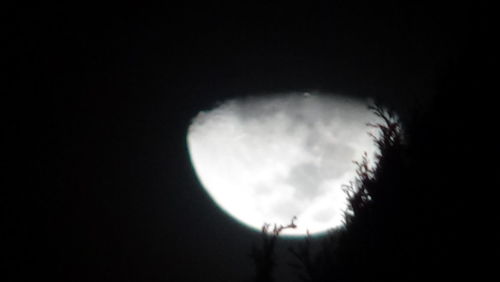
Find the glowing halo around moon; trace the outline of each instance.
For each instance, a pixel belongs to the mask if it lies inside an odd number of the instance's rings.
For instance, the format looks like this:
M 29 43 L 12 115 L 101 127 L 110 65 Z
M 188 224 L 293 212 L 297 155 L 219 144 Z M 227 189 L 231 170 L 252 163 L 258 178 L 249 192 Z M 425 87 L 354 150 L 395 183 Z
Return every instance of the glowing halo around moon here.
M 318 234 L 342 225 L 347 202 L 342 186 L 355 178 L 355 161 L 360 160 L 365 151 L 371 160 L 377 148 L 368 133 L 376 134 L 375 129 L 367 126 L 369 122 L 379 122 L 378 118 L 368 109 L 366 104 L 352 99 L 305 93 L 228 100 L 212 110 L 200 112 L 193 120 L 188 130 L 187 140 L 191 161 L 200 182 L 218 206 L 240 222 L 260 231 L 264 223 L 288 225 L 295 215 L 297 228 L 284 230 L 282 235 L 293 235 Z

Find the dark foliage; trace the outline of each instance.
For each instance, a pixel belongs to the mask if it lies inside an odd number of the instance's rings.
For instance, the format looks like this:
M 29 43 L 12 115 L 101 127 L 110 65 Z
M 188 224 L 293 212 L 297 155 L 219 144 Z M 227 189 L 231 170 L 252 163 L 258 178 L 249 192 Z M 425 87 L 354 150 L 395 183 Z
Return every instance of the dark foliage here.
M 254 262 L 256 274 L 253 281 L 260 282 L 270 282 L 274 281 L 273 272 L 276 265 L 275 258 L 275 249 L 277 240 L 280 234 L 283 230 L 293 228 L 297 228 L 294 222 L 296 218 L 294 217 L 291 222 L 291 223 L 285 226 L 281 225 L 279 226 L 275 224 L 271 230 L 269 224 L 265 224 L 262 228 L 262 245 L 259 247 L 253 245 L 250 256 Z
M 487 275 L 490 265 L 487 258 L 494 241 L 496 216 L 494 187 L 498 187 L 497 168 L 498 146 L 490 143 L 495 139 L 491 132 L 495 125 L 494 110 L 485 93 L 493 89 L 493 70 L 467 57 L 450 68 L 437 83 L 438 94 L 431 107 L 417 111 L 402 124 L 395 114 L 379 105 L 370 108 L 384 122 L 370 125 L 379 128 L 380 136 L 373 136 L 379 150 L 375 167 L 370 167 L 366 154 L 357 164 L 357 178 L 344 187 L 349 197 L 349 205 L 345 215 L 345 226 L 332 232 L 325 240 L 321 249 L 317 254 L 311 254 L 310 238 L 291 251 L 297 261 L 291 264 L 302 281 L 422 281 L 438 279 L 448 281 L 466 277 L 476 280 Z

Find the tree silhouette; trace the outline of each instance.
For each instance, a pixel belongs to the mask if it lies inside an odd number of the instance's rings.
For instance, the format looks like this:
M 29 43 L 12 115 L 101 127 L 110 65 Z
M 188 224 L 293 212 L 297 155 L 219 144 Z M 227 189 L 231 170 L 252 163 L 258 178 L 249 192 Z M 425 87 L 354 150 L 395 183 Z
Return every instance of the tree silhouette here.
M 356 238 L 357 243 L 361 242 L 363 233 L 360 229 L 368 219 L 371 203 L 377 196 L 376 180 L 378 176 L 382 174 L 378 166 L 370 168 L 367 154 L 365 153 L 359 162 L 355 161 L 356 167 L 356 177 L 350 184 L 343 186 L 348 198 L 348 207 L 345 213 L 345 227 L 331 231 L 329 236 L 324 240 L 321 252 L 313 256 L 311 252 L 311 239 L 308 235 L 304 242 L 297 247 L 288 249 L 299 263 L 292 262 L 288 264 L 296 270 L 297 274 L 302 281 L 322 281 L 329 276 L 331 270 L 340 267 L 339 261 L 338 247 L 339 242 L 345 243 Z M 367 126 L 376 127 L 381 134 L 372 136 L 379 150 L 375 157 L 377 165 L 384 164 L 386 158 L 394 153 L 395 148 L 402 145 L 401 126 L 397 116 L 392 112 L 385 109 L 378 104 L 369 107 L 375 114 L 382 119 L 382 123 L 369 124 Z M 273 230 L 269 233 L 269 225 L 264 225 L 262 229 L 262 248 L 253 247 L 251 256 L 254 262 L 256 271 L 255 281 L 273 281 L 272 275 L 275 265 L 274 250 L 277 239 L 283 229 L 295 227 L 293 220 L 291 224 L 284 227 L 275 225 Z M 358 252 L 364 251 L 357 245 Z M 353 252 L 354 246 L 348 251 Z
M 253 281 L 260 282 L 270 282 L 274 281 L 273 272 L 276 265 L 275 258 L 275 249 L 277 240 L 281 232 L 286 229 L 297 228 L 294 222 L 297 217 L 293 217 L 290 224 L 285 226 L 281 225 L 279 226 L 275 224 L 272 229 L 270 229 L 271 225 L 269 224 L 264 224 L 261 231 L 262 238 L 261 247 L 253 246 L 250 256 L 254 263 L 256 273 Z
M 488 273 L 488 269 L 495 269 L 485 257 L 496 245 L 495 230 L 498 219 L 496 191 L 499 185 L 497 160 L 500 156 L 494 129 L 498 127 L 496 105 L 489 94 L 496 88 L 495 64 L 479 56 L 482 50 L 480 46 L 472 48 L 471 53 L 452 64 L 436 82 L 437 94 L 428 106 L 413 113 L 406 113 L 403 124 L 394 113 L 376 104 L 370 109 L 381 118 L 381 123 L 368 125 L 378 128 L 379 134 L 373 136 L 378 149 L 375 159 L 376 166 L 370 167 L 366 154 L 356 165 L 356 178 L 343 187 L 349 199 L 344 226 L 335 230 L 323 242 L 319 251 L 313 254 L 307 240 L 291 251 L 296 260 L 291 265 L 303 281 L 400 281 L 443 280 L 448 281 L 472 277 L 476 280 Z

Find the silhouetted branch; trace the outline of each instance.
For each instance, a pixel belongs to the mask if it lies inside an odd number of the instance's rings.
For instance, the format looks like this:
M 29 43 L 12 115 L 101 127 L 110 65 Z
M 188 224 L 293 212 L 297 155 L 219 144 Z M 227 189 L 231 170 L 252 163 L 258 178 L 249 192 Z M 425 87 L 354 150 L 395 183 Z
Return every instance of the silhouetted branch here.
M 250 256 L 254 262 L 256 274 L 254 281 L 259 282 L 269 282 L 274 281 L 273 274 L 274 268 L 276 265 L 274 254 L 276 242 L 280 234 L 283 230 L 288 229 L 296 228 L 296 224 L 294 222 L 297 218 L 294 216 L 291 221 L 291 223 L 285 226 L 279 225 L 274 224 L 273 228 L 274 229 L 270 230 L 270 224 L 264 224 L 261 230 L 262 238 L 262 244 L 260 248 L 253 245 Z
M 378 261 L 369 261 L 375 256 L 381 254 L 373 250 L 373 239 L 368 232 L 373 232 L 374 218 L 380 221 L 381 215 L 374 215 L 373 212 L 381 212 L 376 209 L 374 203 L 379 198 L 386 202 L 388 193 L 379 193 L 385 189 L 394 189 L 386 183 L 390 178 L 385 177 L 385 172 L 392 166 L 400 164 L 398 157 L 403 140 L 401 122 L 395 113 L 384 108 L 379 103 L 369 107 L 381 121 L 377 123 L 366 124 L 377 129 L 378 134 L 371 134 L 379 152 L 374 157 L 374 165 L 370 165 L 368 154 L 364 153 L 360 161 L 354 161 L 356 168 L 356 175 L 354 179 L 342 187 L 347 196 L 347 209 L 344 214 L 344 225 L 326 238 L 319 254 L 312 254 L 311 239 L 309 234 L 303 243 L 294 248 L 290 247 L 289 250 L 296 260 L 287 264 L 297 272 L 299 279 L 306 282 L 323 281 L 331 281 L 331 277 L 335 277 L 340 281 L 367 281 L 368 269 L 377 265 Z M 251 256 L 254 262 L 256 271 L 255 282 L 273 282 L 273 272 L 275 265 L 274 251 L 278 236 L 284 229 L 295 228 L 294 217 L 289 225 L 281 226 L 265 224 L 262 228 L 262 244 L 260 248 L 253 247 Z

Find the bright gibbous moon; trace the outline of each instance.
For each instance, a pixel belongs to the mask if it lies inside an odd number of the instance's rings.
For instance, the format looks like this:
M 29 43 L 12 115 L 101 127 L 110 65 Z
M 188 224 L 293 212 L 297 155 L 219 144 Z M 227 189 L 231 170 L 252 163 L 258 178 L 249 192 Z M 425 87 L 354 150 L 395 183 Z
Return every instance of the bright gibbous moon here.
M 287 225 L 295 215 L 297 228 L 284 230 L 283 235 L 305 235 L 308 231 L 312 234 L 325 232 L 342 224 L 347 202 L 342 186 L 355 178 L 355 161 L 360 161 L 365 151 L 371 160 L 377 148 L 368 132 L 376 133 L 367 123 L 380 121 L 368 108 L 366 104 L 350 99 L 305 93 L 301 94 L 278 95 L 271 97 L 234 99 L 221 104 L 213 110 L 200 112 L 193 120 L 188 130 L 187 141 L 192 164 L 202 185 L 220 208 L 239 221 L 259 231 L 265 223 L 281 225 Z

